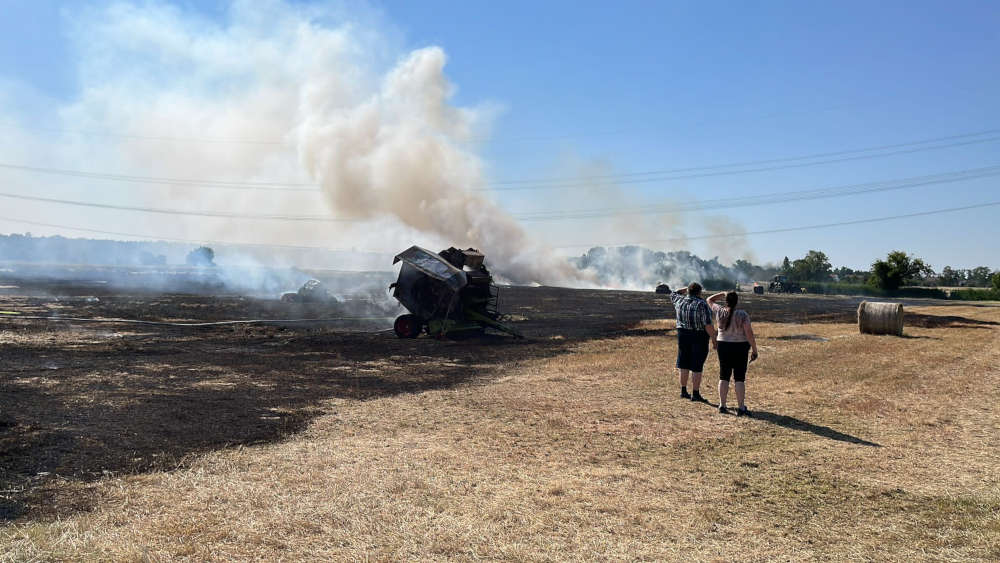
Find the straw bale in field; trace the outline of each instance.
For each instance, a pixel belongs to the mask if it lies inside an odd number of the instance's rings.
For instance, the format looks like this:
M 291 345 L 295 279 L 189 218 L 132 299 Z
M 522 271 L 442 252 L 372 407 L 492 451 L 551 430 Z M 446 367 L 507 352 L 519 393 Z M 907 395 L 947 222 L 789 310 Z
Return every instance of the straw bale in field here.
M 874 334 L 885 334 L 901 336 L 903 329 L 903 305 L 899 303 L 892 303 L 863 301 L 858 308 L 858 325 L 861 333 Z

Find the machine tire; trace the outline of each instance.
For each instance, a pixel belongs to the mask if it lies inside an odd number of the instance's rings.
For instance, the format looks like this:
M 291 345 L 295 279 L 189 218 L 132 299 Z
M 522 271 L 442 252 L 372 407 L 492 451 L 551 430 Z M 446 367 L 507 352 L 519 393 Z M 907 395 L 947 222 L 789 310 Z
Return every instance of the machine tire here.
M 400 338 L 416 338 L 420 333 L 423 327 L 423 322 L 418 316 L 411 314 L 405 314 L 396 318 L 393 329 L 396 335 Z

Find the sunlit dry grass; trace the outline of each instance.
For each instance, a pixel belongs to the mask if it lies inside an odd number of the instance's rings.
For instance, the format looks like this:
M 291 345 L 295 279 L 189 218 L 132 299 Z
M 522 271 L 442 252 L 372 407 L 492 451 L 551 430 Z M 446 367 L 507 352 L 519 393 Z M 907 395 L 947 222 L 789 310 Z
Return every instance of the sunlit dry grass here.
M 991 325 L 907 329 L 905 338 L 859 335 L 855 326 L 842 324 L 757 324 L 761 356 L 748 375 L 748 404 L 758 415 L 750 420 L 718 414 L 712 406 L 680 400 L 673 366 L 674 345 L 666 321 L 645 323 L 636 334 L 586 342 L 564 356 L 504 365 L 500 377 L 453 388 L 365 401 L 331 400 L 307 430 L 282 443 L 218 451 L 198 458 L 182 470 L 109 478 L 87 486 L 100 500 L 94 510 L 56 521 L 22 521 L 2 529 L 4 557 L 13 560 L 394 560 L 399 559 L 616 560 L 997 560 L 1000 556 L 1000 329 Z M 922 308 L 923 312 L 998 321 L 998 309 L 979 307 Z M 714 404 L 718 367 L 710 362 L 702 391 Z M 81 494 L 80 485 L 66 483 L 66 494 Z

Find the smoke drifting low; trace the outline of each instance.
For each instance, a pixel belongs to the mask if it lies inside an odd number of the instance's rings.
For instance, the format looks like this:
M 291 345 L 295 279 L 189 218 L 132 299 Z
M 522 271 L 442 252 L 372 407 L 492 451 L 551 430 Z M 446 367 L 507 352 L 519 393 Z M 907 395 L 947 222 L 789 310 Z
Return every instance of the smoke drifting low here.
M 657 283 L 666 283 L 672 288 L 684 286 L 694 281 L 710 285 L 714 288 L 730 287 L 737 282 L 751 281 L 747 273 L 721 264 L 718 257 L 706 260 L 686 251 L 660 252 L 636 246 L 624 246 L 611 248 L 595 247 L 579 257 L 573 259 L 573 263 L 582 270 L 591 274 L 602 287 L 635 290 L 652 290 Z

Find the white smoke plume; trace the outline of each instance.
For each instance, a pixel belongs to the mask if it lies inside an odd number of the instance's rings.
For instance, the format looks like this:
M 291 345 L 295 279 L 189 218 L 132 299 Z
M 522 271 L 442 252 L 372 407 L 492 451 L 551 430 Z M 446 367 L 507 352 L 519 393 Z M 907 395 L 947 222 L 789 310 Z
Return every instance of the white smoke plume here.
M 541 243 L 572 244 L 585 232 L 592 243 L 682 238 L 686 226 L 677 216 L 622 213 L 597 220 L 520 223 L 489 198 L 487 168 L 475 153 L 496 114 L 489 100 L 472 107 L 457 107 L 445 72 L 446 54 L 437 46 L 407 50 L 375 13 L 279 0 L 235 0 L 217 17 L 207 17 L 182 7 L 158 1 L 68 4 L 64 23 L 75 67 L 76 87 L 62 98 L 48 98 L 0 75 L 0 150 L 4 160 L 31 166 L 181 179 L 169 185 L 0 171 L 6 191 L 114 205 L 242 215 L 318 216 L 329 221 L 289 221 L 155 214 L 3 199 L 4 216 L 84 229 L 64 230 L 0 221 L 1 231 L 90 236 L 96 230 L 222 246 L 221 242 L 318 247 L 389 255 L 416 243 L 434 250 L 453 245 L 479 247 L 496 275 L 509 281 L 581 286 L 595 285 L 594 276 L 581 272 Z M 641 204 L 615 185 L 597 178 L 592 187 L 568 192 L 523 195 L 521 211 L 599 208 Z M 221 189 L 185 179 L 220 180 L 235 183 L 273 183 L 286 191 Z M 616 171 L 608 165 L 583 163 L 578 176 L 598 178 Z M 246 251 L 266 264 L 289 264 L 285 259 L 268 260 L 261 251 Z
M 449 103 L 453 88 L 444 75 L 445 52 L 433 46 L 406 53 L 376 16 L 275 0 L 236 0 L 219 21 L 159 1 L 66 8 L 79 82 L 78 92 L 39 119 L 27 93 L 14 102 L 0 99 L 0 117 L 23 126 L 0 143 L 9 159 L 37 166 L 159 177 L 322 186 L 322 191 L 219 190 L 184 181 L 171 185 L 133 185 L 96 180 L 15 177 L 25 191 L 43 181 L 45 195 L 119 205 L 244 214 L 325 215 L 329 223 L 171 216 L 12 202 L 21 217 L 44 218 L 44 222 L 170 238 L 314 246 L 395 252 L 417 243 L 435 250 L 449 245 L 478 247 L 496 273 L 512 282 L 577 283 L 582 275 L 527 234 L 517 222 L 483 195 L 487 180 L 471 143 L 488 131 L 490 107 L 462 108 Z
M 299 108 L 302 123 L 299 133 L 301 155 L 309 171 L 320 180 L 336 213 L 350 218 L 371 219 L 387 213 L 418 231 L 431 233 L 460 246 L 472 245 L 486 251 L 501 276 L 520 282 L 564 283 L 581 280 L 582 276 L 565 261 L 557 258 L 527 234 L 519 223 L 476 191 L 487 186 L 480 160 L 465 148 L 480 116 L 475 110 L 449 106 L 452 89 L 444 74 L 445 54 L 439 47 L 428 47 L 412 52 L 385 76 L 378 90 L 357 104 L 340 103 L 339 84 L 327 82 L 310 89 Z

